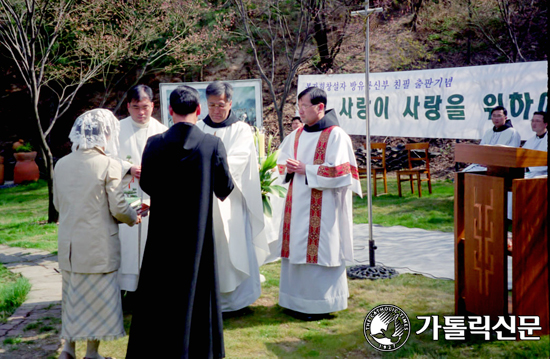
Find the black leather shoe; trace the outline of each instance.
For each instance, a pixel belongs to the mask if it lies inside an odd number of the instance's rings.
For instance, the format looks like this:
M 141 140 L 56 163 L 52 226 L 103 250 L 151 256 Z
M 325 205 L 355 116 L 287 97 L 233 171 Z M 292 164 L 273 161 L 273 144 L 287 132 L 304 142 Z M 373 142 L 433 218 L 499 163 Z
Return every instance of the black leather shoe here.
M 224 320 L 226 319 L 243 316 L 247 315 L 252 313 L 252 310 L 248 307 L 247 307 L 234 311 L 232 311 L 222 312 L 222 316 Z
M 318 321 L 324 319 L 333 319 L 335 316 L 329 313 L 314 313 L 316 314 L 308 313 L 304 313 L 288 309 L 285 309 L 285 313 L 297 319 L 304 321 Z

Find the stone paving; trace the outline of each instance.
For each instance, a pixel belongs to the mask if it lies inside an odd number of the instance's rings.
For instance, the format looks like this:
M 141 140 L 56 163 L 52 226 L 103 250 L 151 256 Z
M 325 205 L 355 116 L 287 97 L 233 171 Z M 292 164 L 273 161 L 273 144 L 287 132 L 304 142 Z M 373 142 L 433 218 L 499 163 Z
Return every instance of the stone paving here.
M 37 327 L 39 323 L 44 324 L 45 318 L 51 319 L 59 325 L 61 316 L 61 297 L 62 293 L 60 272 L 58 268 L 57 256 L 45 251 L 10 247 L 0 244 L 0 262 L 13 273 L 19 273 L 30 281 L 32 287 L 27 299 L 5 323 L 0 323 L 0 343 L 4 342 L 6 338 L 22 338 L 31 339 L 36 333 L 28 328 Z M 50 353 L 55 353 L 60 345 L 57 334 L 54 342 L 48 341 L 47 348 L 41 348 Z M 0 358 L 21 358 L 21 356 L 10 353 L 0 347 Z

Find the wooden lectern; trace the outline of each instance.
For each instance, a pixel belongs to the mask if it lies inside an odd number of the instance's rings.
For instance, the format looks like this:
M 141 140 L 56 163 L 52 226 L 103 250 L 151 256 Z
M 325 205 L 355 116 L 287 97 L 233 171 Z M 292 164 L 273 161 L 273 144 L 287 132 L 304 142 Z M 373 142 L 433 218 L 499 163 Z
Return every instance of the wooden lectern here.
M 498 316 L 512 314 L 516 316 L 539 315 L 542 330 L 533 332 L 535 336 L 549 334 L 550 312 L 548 265 L 547 204 L 547 178 L 523 179 L 525 167 L 547 166 L 547 152 L 500 146 L 484 146 L 458 143 L 455 147 L 455 162 L 469 162 L 487 166 L 487 172 L 455 173 L 455 311 L 457 315 L 489 315 L 492 321 L 496 321 Z M 509 313 L 507 283 L 507 234 L 506 223 L 508 190 L 512 192 L 513 204 L 512 231 L 513 239 L 512 262 L 513 279 L 512 300 L 512 313 Z

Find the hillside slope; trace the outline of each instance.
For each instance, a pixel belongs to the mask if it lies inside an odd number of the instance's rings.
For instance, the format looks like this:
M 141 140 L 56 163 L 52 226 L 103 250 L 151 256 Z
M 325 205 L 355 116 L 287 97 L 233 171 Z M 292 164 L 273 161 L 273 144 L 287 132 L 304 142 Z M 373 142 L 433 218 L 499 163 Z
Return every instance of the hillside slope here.
M 494 1 L 473 1 L 475 8 L 469 12 L 465 1 L 425 1 L 416 18 L 416 30 L 412 31 L 412 22 L 414 15 L 404 2 L 384 2 L 393 4 L 385 9 L 384 13 L 372 15 L 370 23 L 370 72 L 403 71 L 494 64 L 508 62 L 514 51 L 511 46 L 501 46 L 507 41 L 504 35 L 491 40 L 489 35 L 501 32 L 504 25 L 501 20 Z M 365 73 L 365 20 L 360 17 L 353 17 L 346 29 L 347 35 L 343 42 L 341 50 L 335 60 L 335 66 L 328 73 Z M 241 47 L 234 47 L 228 54 L 225 64 L 205 70 L 205 80 L 261 78 L 245 42 Z M 383 137 L 373 137 L 372 141 L 385 142 L 394 147 L 399 143 L 414 142 L 430 142 L 432 151 L 438 154 L 432 165 L 435 177 L 448 178 L 455 169 L 453 147 L 455 140 Z M 546 6 L 533 13 L 528 34 L 522 33 L 522 29 L 518 28 L 517 33 L 523 36 L 522 48 L 530 50 L 523 53 L 525 60 L 532 61 L 546 60 L 547 56 L 545 51 L 547 42 L 546 28 L 539 24 L 545 24 L 546 14 Z M 263 100 L 264 104 L 264 127 L 267 133 L 274 136 L 273 146 L 278 146 L 278 127 L 275 113 L 269 94 L 264 86 Z M 295 113 L 297 76 L 294 80 L 294 88 L 289 97 L 284 110 L 285 118 L 285 133 L 290 132 L 290 119 Z M 298 75 L 323 73 L 315 66 L 314 57 L 298 70 Z M 359 147 L 365 140 L 360 136 L 352 136 L 355 146 Z M 278 71 L 279 76 L 284 77 L 284 67 Z M 485 33 L 475 29 L 483 25 Z M 338 29 L 338 24 L 333 24 L 333 30 Z

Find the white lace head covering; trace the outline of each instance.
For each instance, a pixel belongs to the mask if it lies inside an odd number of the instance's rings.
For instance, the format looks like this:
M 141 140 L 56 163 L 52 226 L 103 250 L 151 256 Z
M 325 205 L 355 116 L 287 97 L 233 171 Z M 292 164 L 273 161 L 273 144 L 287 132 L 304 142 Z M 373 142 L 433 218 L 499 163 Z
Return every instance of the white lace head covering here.
M 116 157 L 118 154 L 118 149 L 119 145 L 118 140 L 120 129 L 119 121 L 112 112 L 106 109 L 96 109 L 85 112 L 77 118 L 70 132 L 69 137 L 72 143 L 72 151 L 91 149 L 95 147 L 99 147 L 104 148 L 107 155 Z

